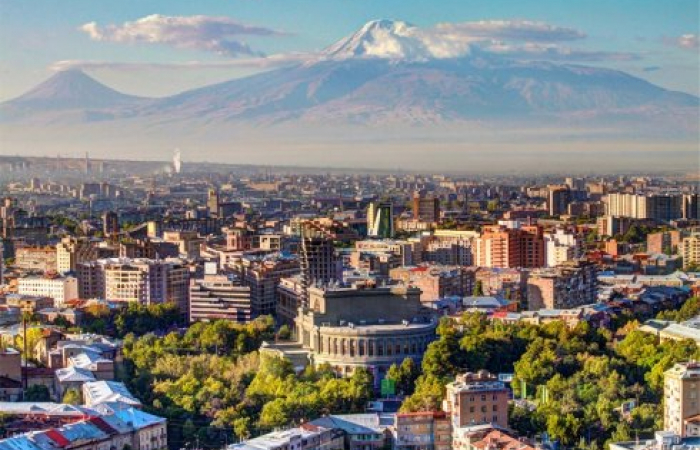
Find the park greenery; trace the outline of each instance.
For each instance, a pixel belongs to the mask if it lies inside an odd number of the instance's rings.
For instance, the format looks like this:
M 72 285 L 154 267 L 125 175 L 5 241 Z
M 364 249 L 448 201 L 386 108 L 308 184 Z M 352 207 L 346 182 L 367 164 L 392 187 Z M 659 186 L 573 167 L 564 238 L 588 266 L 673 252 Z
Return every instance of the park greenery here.
M 479 313 L 466 313 L 458 319 L 443 319 L 438 328 L 438 339 L 431 344 L 419 365 L 409 358 L 389 369 L 386 377 L 393 380 L 398 394 L 407 396 L 402 408 L 404 412 L 440 410 L 446 386 L 459 372 L 485 370 L 495 373 L 514 373 L 512 387 L 517 400 L 510 408 L 510 426 L 523 436 L 534 437 L 545 433 L 568 448 L 602 449 L 609 441 L 646 438 L 662 426 L 663 373 L 677 362 L 700 358 L 700 351 L 693 340 L 660 342 L 656 336 L 639 331 L 639 321 L 631 315 L 613 320 L 611 328 L 593 327 L 584 321 L 571 328 L 559 320 L 542 325 L 493 323 Z M 337 378 L 330 367 L 308 368 L 298 374 L 288 360 L 257 352 L 263 342 L 289 336 L 288 328 L 275 334 L 274 320 L 263 316 L 246 325 L 222 321 L 194 324 L 186 330 L 171 326 L 177 321 L 173 310 L 133 306 L 110 319 L 115 336 L 128 332 L 124 339 L 124 360 L 118 376 L 144 404 L 145 410 L 168 418 L 170 446 L 179 449 L 189 444 L 212 448 L 333 413 L 361 412 L 374 395 L 372 374 L 365 370 L 356 370 L 350 378 Z M 691 298 L 677 311 L 659 313 L 658 319 L 682 321 L 700 314 L 700 298 Z M 623 415 L 621 405 L 634 400 L 635 408 Z
M 136 302 L 131 302 L 122 307 L 111 307 L 103 303 L 96 303 L 88 306 L 83 310 L 84 316 L 82 320 L 81 331 L 101 334 L 113 337 L 122 338 L 128 334 L 143 335 L 151 332 L 162 335 L 183 324 L 183 316 L 176 304 L 170 303 L 143 305 Z M 71 328 L 74 326 L 60 316 L 54 321 L 55 325 Z
M 181 448 L 196 442 L 206 448 L 220 448 L 223 444 L 269 431 L 275 428 L 314 419 L 328 413 L 361 412 L 373 393 L 373 378 L 367 370 L 357 370 L 349 379 L 337 378 L 329 367 L 309 368 L 298 375 L 288 360 L 256 352 L 263 341 L 274 339 L 274 321 L 269 317 L 261 317 L 246 325 L 223 321 L 193 324 L 184 334 L 174 331 L 161 338 L 151 333 L 138 337 L 130 333 L 124 340 L 124 363 L 120 377 L 128 387 L 144 404 L 146 410 L 168 418 L 169 442 L 172 448 Z
M 649 437 L 662 426 L 663 373 L 678 362 L 700 358 L 700 351 L 693 340 L 659 342 L 657 337 L 639 330 L 639 322 L 631 318 L 618 329 L 594 328 L 584 321 L 570 329 L 561 320 L 542 325 L 489 323 L 479 313 L 468 313 L 455 321 L 443 320 L 438 329 L 439 339 L 431 344 L 424 356 L 421 373 L 416 379 L 413 393 L 403 404 L 402 411 L 426 411 L 438 409 L 444 396 L 445 386 L 459 372 L 485 370 L 495 373 L 514 373 L 512 386 L 516 399 L 510 410 L 510 426 L 523 436 L 534 437 L 544 432 L 567 447 L 593 449 L 607 448 L 607 442 Z M 679 311 L 660 315 L 672 320 L 685 320 L 700 313 L 700 300 L 692 297 Z M 636 407 L 628 414 L 622 414 L 622 404 L 634 400 Z

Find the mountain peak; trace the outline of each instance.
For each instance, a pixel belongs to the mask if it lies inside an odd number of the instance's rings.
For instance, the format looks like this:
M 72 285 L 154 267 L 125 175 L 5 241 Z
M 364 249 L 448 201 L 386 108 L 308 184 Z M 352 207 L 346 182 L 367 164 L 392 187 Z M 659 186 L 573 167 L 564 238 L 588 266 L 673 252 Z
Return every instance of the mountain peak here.
M 119 105 L 140 99 L 140 98 L 121 93 L 102 84 L 79 69 L 67 69 L 56 73 L 34 88 L 8 103 L 21 106 L 38 106 L 54 109 L 90 108 L 99 108 Z
M 429 60 L 431 56 L 420 38 L 420 32 L 419 28 L 407 22 L 387 19 L 369 21 L 353 34 L 342 39 L 326 49 L 322 53 L 325 59 L 339 60 L 353 58 L 378 58 L 394 60 Z

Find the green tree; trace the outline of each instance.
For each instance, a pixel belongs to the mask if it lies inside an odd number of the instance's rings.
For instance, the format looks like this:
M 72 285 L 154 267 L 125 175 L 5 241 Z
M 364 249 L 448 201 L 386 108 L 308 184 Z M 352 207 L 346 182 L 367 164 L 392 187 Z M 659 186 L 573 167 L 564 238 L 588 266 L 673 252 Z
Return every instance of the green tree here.
M 62 403 L 66 404 L 75 405 L 80 405 L 82 401 L 82 397 L 80 392 L 75 388 L 68 388 L 64 394 L 62 399 Z
M 291 331 L 288 325 L 287 326 L 286 324 L 281 326 L 278 332 L 278 335 L 279 339 L 284 340 L 289 340 L 291 337 Z
M 42 385 L 33 385 L 25 390 L 23 400 L 29 402 L 46 402 L 51 401 L 51 398 L 49 390 L 46 386 Z

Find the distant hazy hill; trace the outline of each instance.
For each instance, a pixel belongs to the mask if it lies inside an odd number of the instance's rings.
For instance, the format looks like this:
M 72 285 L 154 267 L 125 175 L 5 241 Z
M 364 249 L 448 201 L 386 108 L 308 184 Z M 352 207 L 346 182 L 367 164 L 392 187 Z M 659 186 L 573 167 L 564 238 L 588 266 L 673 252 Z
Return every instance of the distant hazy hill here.
M 74 146 L 82 136 L 112 136 L 104 142 L 115 145 L 128 136 L 130 149 L 158 141 L 160 145 L 177 146 L 176 138 L 223 149 L 233 136 L 236 143 L 250 135 L 247 130 L 284 141 L 284 133 L 295 134 L 296 143 L 323 132 L 334 141 L 360 138 L 359 126 L 374 130 L 366 135 L 369 142 L 377 142 L 386 128 L 395 136 L 409 136 L 396 130 L 427 130 L 435 137 L 442 128 L 449 129 L 451 142 L 460 142 L 460 133 L 478 143 L 486 142 L 469 131 L 479 127 L 497 131 L 514 125 L 520 129 L 538 130 L 595 129 L 622 141 L 642 139 L 640 133 L 661 139 L 696 138 L 698 125 L 698 98 L 688 94 L 670 91 L 620 71 L 576 65 L 517 61 L 474 50 L 466 58 L 436 59 L 411 37 L 409 24 L 385 20 L 370 22 L 355 33 L 324 50 L 315 60 L 157 99 L 140 98 L 119 93 L 79 71 L 60 72 L 26 94 L 0 105 L 0 121 L 16 142 L 23 142 L 26 131 L 31 135 L 36 126 L 43 126 L 44 133 L 57 132 L 49 146 L 57 145 L 69 138 Z M 260 130 L 276 124 L 278 132 L 265 134 Z M 342 133 L 343 127 L 351 127 L 353 131 Z

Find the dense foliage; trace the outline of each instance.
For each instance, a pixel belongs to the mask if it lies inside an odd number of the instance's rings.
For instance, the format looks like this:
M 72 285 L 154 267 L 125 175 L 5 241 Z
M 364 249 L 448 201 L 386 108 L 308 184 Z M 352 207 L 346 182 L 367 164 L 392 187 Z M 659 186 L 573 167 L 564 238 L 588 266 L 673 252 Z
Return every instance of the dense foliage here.
M 544 432 L 567 446 L 582 448 L 602 448 L 608 441 L 635 439 L 637 432 L 640 437 L 648 437 L 662 426 L 662 406 L 663 373 L 675 363 L 700 358 L 700 351 L 695 342 L 690 340 L 659 343 L 657 337 L 637 330 L 639 323 L 633 320 L 615 333 L 605 329 L 594 329 L 583 321 L 572 329 L 559 321 L 539 326 L 524 324 L 508 325 L 488 322 L 478 314 L 466 314 L 458 321 L 443 321 L 438 329 L 439 339 L 429 346 L 422 364 L 422 373 L 416 382 L 415 391 L 402 406 L 405 411 L 433 410 L 440 407 L 446 383 L 452 381 L 457 373 L 485 369 L 495 373 L 514 373 L 512 386 L 516 397 L 523 398 L 515 403 L 510 412 L 510 425 L 522 435 L 533 437 Z M 697 314 L 699 300 L 695 298 L 689 300 L 672 318 L 680 319 Z M 635 400 L 636 408 L 628 415 L 622 416 L 621 405 L 628 400 Z M 614 336 L 625 336 L 618 342 Z
M 183 317 L 176 304 L 170 303 L 143 305 L 136 302 L 131 302 L 123 308 L 111 308 L 103 304 L 95 304 L 85 308 L 81 328 L 84 331 L 107 335 L 115 337 L 123 337 L 130 333 L 141 335 L 154 332 L 162 334 L 183 324 Z M 56 325 L 64 325 L 62 322 Z
M 313 419 L 330 412 L 360 412 L 372 395 L 373 379 L 368 371 L 358 369 L 350 379 L 337 379 L 329 368 L 309 369 L 296 375 L 289 360 L 258 354 L 257 350 L 262 342 L 273 338 L 274 323 L 270 317 L 262 317 L 245 326 L 224 321 L 193 324 L 183 335 L 173 331 L 161 339 L 151 333 L 138 338 L 130 335 L 125 339 L 123 371 L 120 375 L 130 389 L 144 404 L 147 410 L 168 418 L 169 426 L 169 443 L 172 449 L 184 447 L 188 442 L 209 448 L 220 448 L 222 444 L 268 431 L 274 428 Z

